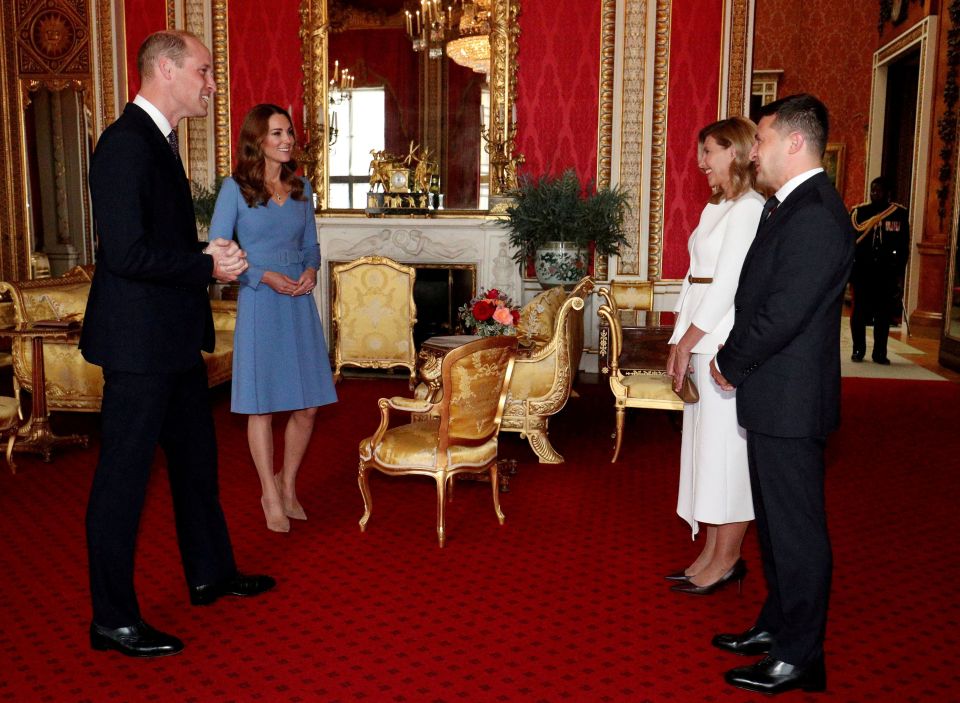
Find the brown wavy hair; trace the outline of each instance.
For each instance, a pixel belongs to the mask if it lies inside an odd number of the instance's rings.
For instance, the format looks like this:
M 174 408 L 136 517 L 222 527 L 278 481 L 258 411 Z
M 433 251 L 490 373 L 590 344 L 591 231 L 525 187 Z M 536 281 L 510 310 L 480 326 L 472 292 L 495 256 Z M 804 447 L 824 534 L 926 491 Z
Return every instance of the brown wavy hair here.
M 750 156 L 757 131 L 756 125 L 750 120 L 744 117 L 737 116 L 715 122 L 704 127 L 698 134 L 698 150 L 702 148 L 707 137 L 712 137 L 721 148 L 734 147 L 735 156 L 730 166 L 730 174 L 731 184 L 734 195 L 732 199 L 738 198 L 756 185 L 756 168 Z M 710 202 L 715 203 L 720 202 L 724 197 L 724 192 L 718 191 L 711 197 Z
M 237 148 L 237 164 L 232 175 L 249 207 L 268 204 L 272 194 L 267 190 L 264 179 L 265 161 L 261 145 L 269 130 L 269 120 L 271 116 L 279 114 L 287 118 L 292 126 L 292 121 L 287 111 L 275 104 L 259 104 L 252 108 L 247 114 L 241 127 Z M 290 198 L 300 201 L 305 200 L 303 182 L 296 174 L 298 163 L 293 159 L 280 165 L 280 181 L 291 187 Z

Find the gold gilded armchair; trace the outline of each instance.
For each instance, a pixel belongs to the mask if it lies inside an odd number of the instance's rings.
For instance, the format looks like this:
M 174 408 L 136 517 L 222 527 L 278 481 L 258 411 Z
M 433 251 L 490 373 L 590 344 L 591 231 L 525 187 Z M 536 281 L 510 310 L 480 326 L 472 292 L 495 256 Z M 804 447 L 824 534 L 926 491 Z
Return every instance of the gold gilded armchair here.
M 338 383 L 342 379 L 341 369 L 346 366 L 380 369 L 402 367 L 409 369 L 411 389 L 416 377 L 416 351 L 413 340 L 413 328 L 416 321 L 416 309 L 413 296 L 415 277 L 415 269 L 381 256 L 366 256 L 351 262 L 337 265 L 333 269 L 333 304 L 332 321 L 335 354 L 334 379 Z
M 67 320 L 82 324 L 93 273 L 93 266 L 79 266 L 58 277 L 22 281 L 0 282 L 0 294 L 7 294 L 12 302 L 14 323 L 20 326 L 44 320 Z M 79 333 L 64 341 L 46 340 L 43 345 L 46 403 L 50 411 L 96 412 L 100 410 L 103 391 L 103 376 L 100 368 L 85 361 L 78 350 Z M 202 352 L 208 374 L 208 385 L 212 387 L 232 379 L 233 338 L 237 311 L 236 301 L 211 301 L 215 332 L 215 348 L 212 353 Z M 22 336 L 14 340 L 11 347 L 14 376 L 14 389 L 17 399 L 21 389 L 33 393 L 33 357 L 30 339 Z
M 583 348 L 583 323 L 584 297 L 592 292 L 594 283 L 591 278 L 584 278 L 577 285 L 560 307 L 552 323 L 552 333 L 547 343 L 532 350 L 530 354 L 517 359 L 512 379 L 508 391 L 501 431 L 519 433 L 526 438 L 541 463 L 562 463 L 564 459 L 553 447 L 548 438 L 548 419 L 564 407 L 571 394 L 572 384 L 578 370 Z
M 653 282 L 618 283 L 612 283 L 611 288 L 602 288 L 597 292 L 605 301 L 598 309 L 598 316 L 609 325 L 609 384 L 615 400 L 616 422 L 614 454 L 611 463 L 616 462 L 621 448 L 626 408 L 639 408 L 683 410 L 683 403 L 672 389 L 672 379 L 662 370 L 641 370 L 625 376 L 620 369 L 620 359 L 623 348 L 623 329 L 620 314 L 651 311 L 653 303 Z
M 54 319 L 82 321 L 90 288 L 90 277 L 83 272 L 75 269 L 59 277 L 22 281 L 0 282 L 0 293 L 7 293 L 13 303 L 15 323 L 19 325 Z M 102 398 L 103 378 L 100 368 L 90 364 L 83 359 L 77 346 L 77 338 L 67 341 L 47 341 L 43 347 L 47 407 L 51 410 L 84 411 L 99 411 Z M 19 337 L 12 342 L 11 350 L 13 361 L 15 395 L 19 398 L 21 389 L 33 393 L 33 361 L 31 339 Z
M 451 481 L 456 474 L 489 472 L 495 512 L 501 525 L 505 519 L 499 504 L 498 469 L 497 461 L 498 433 L 505 402 L 505 391 L 512 373 L 517 342 L 515 337 L 498 336 L 480 339 L 452 350 L 444 357 L 441 368 L 442 397 L 438 402 L 400 397 L 380 399 L 381 422 L 375 434 L 360 442 L 359 484 L 366 509 L 359 523 L 363 532 L 371 516 L 372 500 L 368 483 L 368 470 L 374 468 L 389 475 L 425 475 L 435 478 L 437 490 L 437 532 L 440 548 L 445 545 L 445 507 L 448 491 L 452 491 Z M 421 421 L 389 427 L 391 410 L 421 414 L 428 417 Z

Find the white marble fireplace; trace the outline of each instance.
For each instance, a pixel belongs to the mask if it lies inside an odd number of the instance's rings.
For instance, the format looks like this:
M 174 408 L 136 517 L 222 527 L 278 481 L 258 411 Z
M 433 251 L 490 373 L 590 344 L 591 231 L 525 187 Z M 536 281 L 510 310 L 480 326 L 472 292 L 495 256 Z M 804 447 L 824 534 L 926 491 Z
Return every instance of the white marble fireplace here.
M 507 293 L 519 304 L 523 298 L 521 277 L 518 266 L 513 262 L 506 231 L 501 224 L 502 220 L 491 218 L 374 218 L 352 217 L 316 217 L 321 258 L 317 289 L 325 332 L 329 341 L 330 287 L 331 262 L 351 261 L 364 255 L 382 255 L 405 264 L 469 265 L 475 267 L 477 289 L 494 287 Z

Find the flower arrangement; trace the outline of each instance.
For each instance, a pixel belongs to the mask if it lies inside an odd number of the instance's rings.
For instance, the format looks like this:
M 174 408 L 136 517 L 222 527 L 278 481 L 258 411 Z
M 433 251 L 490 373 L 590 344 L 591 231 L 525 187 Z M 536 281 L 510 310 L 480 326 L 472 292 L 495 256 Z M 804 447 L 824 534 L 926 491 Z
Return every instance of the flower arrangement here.
M 484 337 L 488 336 L 505 335 L 511 336 L 516 335 L 520 316 L 519 308 L 515 306 L 510 298 L 496 289 L 490 289 L 486 291 L 481 290 L 480 294 L 461 306 L 458 312 L 465 328 L 474 330 L 477 335 Z

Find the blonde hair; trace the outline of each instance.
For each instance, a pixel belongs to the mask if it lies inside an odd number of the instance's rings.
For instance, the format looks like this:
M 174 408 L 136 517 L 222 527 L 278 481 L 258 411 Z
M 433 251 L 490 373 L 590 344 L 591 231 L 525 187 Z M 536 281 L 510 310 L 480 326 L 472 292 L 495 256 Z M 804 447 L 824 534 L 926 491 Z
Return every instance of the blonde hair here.
M 736 116 L 712 123 L 701 129 L 698 135 L 698 149 L 702 150 L 705 140 L 710 136 L 723 149 L 733 147 L 735 156 L 730 166 L 730 182 L 733 195 L 731 199 L 735 199 L 756 186 L 756 168 L 750 157 L 757 130 L 756 124 L 744 117 Z M 711 196 L 710 202 L 717 203 L 726 196 L 721 190 Z

